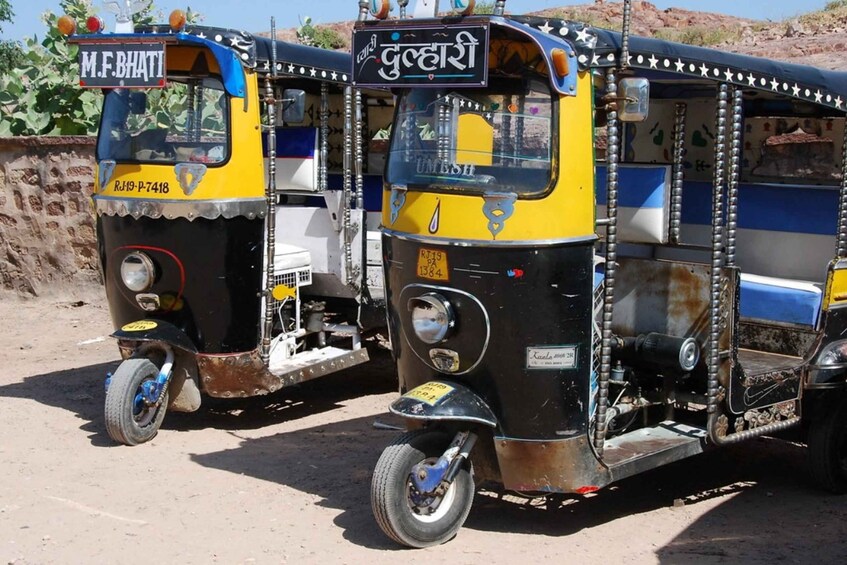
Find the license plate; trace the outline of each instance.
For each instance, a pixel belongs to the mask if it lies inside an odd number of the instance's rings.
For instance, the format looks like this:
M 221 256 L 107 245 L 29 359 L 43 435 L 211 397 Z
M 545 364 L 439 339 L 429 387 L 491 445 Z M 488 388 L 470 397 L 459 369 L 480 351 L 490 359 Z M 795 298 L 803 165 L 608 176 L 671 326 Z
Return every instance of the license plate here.
M 421 248 L 419 254 L 417 265 L 417 273 L 420 278 L 439 281 L 449 281 L 447 253 L 443 251 Z
M 426 403 L 430 405 L 434 405 L 445 396 L 454 390 L 454 387 L 448 385 L 443 383 L 435 382 L 430 382 L 419 386 L 406 393 L 404 397 L 418 400 Z
M 79 44 L 80 86 L 92 88 L 163 88 L 166 84 L 165 47 L 164 43 L 99 43 L 95 44 Z

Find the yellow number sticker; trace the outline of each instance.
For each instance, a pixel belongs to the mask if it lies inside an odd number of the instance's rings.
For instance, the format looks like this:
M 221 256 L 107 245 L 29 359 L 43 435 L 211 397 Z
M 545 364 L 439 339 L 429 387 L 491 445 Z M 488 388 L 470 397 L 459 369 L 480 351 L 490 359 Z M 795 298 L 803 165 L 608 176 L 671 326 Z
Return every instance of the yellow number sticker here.
M 419 254 L 417 265 L 417 275 L 421 278 L 439 281 L 448 281 L 448 264 L 447 255 L 444 251 L 421 248 Z
M 145 331 L 153 329 L 157 327 L 157 323 L 153 321 L 147 320 L 141 320 L 125 324 L 121 329 L 122 331 L 133 332 L 141 331 Z
M 419 386 L 406 393 L 403 397 L 419 400 L 430 405 L 434 405 L 445 396 L 454 390 L 455 388 L 440 382 L 430 382 Z

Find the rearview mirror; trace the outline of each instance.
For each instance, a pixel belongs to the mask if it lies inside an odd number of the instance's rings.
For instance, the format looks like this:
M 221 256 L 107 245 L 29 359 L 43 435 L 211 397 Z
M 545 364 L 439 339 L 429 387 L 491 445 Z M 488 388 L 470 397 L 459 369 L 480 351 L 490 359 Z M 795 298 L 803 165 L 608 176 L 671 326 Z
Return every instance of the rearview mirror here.
M 643 121 L 647 118 L 649 109 L 649 81 L 645 78 L 625 78 L 620 81 L 618 89 L 618 94 L 620 102 L 619 107 L 619 119 L 624 122 L 638 122 Z
M 283 123 L 300 123 L 304 121 L 305 115 L 305 91 L 297 89 L 287 89 L 283 91 Z

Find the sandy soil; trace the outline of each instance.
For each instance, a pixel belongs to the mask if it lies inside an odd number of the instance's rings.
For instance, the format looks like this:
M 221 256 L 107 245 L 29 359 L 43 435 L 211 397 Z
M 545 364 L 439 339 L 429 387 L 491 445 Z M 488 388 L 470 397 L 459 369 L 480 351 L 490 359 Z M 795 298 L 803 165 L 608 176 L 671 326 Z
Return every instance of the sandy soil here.
M 395 432 L 373 429 L 374 420 L 390 421 L 385 408 L 395 394 L 388 358 L 361 371 L 334 376 L 263 398 L 229 403 L 207 402 L 198 414 L 169 414 L 159 435 L 151 443 L 133 448 L 113 445 L 105 432 L 102 411 L 105 373 L 116 368 L 117 350 L 109 337 L 110 320 L 96 288 L 79 299 L 21 301 L 10 296 L 0 297 L 3 338 L 0 348 L 0 550 L 0 563 L 386 563 L 427 559 L 455 563 L 774 563 L 844 563 L 847 499 L 818 492 L 808 483 L 801 446 L 776 440 L 759 440 L 731 449 L 716 451 L 629 479 L 592 496 L 570 500 L 555 509 L 486 491 L 477 494 L 468 522 L 452 542 L 429 550 L 403 550 L 392 543 L 376 527 L 369 505 L 369 476 L 379 453 Z

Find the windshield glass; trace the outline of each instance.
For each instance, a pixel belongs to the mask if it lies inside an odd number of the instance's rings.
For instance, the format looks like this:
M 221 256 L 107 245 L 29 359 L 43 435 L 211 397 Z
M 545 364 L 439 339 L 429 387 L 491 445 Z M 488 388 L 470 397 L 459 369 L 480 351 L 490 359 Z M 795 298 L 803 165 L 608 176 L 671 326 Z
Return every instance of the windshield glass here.
M 387 174 L 389 183 L 406 185 L 409 189 L 431 187 L 449 190 L 477 192 L 514 192 L 520 195 L 541 194 L 549 186 L 552 175 L 553 102 L 547 81 L 530 79 L 497 80 L 493 78 L 488 89 L 415 89 L 407 91 L 400 100 L 388 160 Z
M 220 80 L 212 77 L 198 78 L 168 76 L 169 84 L 165 89 L 137 90 L 115 89 L 106 94 L 97 147 L 98 160 L 111 159 L 117 161 L 167 163 L 184 162 L 219 163 L 227 159 L 229 152 L 228 129 L 228 100 Z

